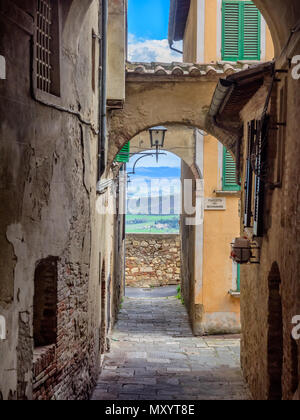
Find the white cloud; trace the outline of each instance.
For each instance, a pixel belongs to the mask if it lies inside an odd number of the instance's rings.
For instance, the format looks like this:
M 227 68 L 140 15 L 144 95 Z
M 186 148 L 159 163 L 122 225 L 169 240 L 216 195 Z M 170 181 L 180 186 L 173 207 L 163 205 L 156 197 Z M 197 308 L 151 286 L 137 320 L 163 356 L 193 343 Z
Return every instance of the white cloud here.
M 146 197 L 150 196 L 155 197 L 161 196 L 180 195 L 181 193 L 181 180 L 178 178 L 151 178 L 134 176 L 130 178 L 130 182 L 127 191 L 128 197 Z
M 128 44 L 128 57 L 129 61 L 136 62 L 161 62 L 165 63 L 174 62 L 182 62 L 182 55 L 171 50 L 167 39 L 159 40 L 149 40 L 137 38 L 133 35 L 129 33 Z
M 140 162 L 137 167 L 142 168 L 152 168 L 157 167 L 159 171 L 160 166 L 161 167 L 177 168 L 181 168 L 181 158 L 180 158 L 174 154 L 164 150 L 161 150 L 161 153 L 165 153 L 165 155 L 160 155 L 159 157 L 159 161 L 160 162 L 156 163 L 156 158 L 155 156 L 151 157 L 151 156 L 143 158 Z M 130 161 L 127 166 L 128 168 L 132 169 L 133 166 L 136 161 L 139 157 L 138 155 L 134 155 L 130 160 Z M 151 150 L 147 150 L 147 153 L 151 153 L 155 154 L 155 151 Z

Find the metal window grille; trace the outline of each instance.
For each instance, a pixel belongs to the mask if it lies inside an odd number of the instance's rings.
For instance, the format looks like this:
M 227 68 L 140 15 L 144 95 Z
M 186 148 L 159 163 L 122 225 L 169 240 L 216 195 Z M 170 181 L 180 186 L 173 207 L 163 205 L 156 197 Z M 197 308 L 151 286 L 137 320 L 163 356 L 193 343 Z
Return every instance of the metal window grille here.
M 36 68 L 37 88 L 44 92 L 51 93 L 52 75 L 51 58 L 52 50 L 51 52 L 52 43 L 52 39 L 51 35 L 52 29 L 52 4 L 51 0 L 37 0 L 37 12 L 36 35 Z

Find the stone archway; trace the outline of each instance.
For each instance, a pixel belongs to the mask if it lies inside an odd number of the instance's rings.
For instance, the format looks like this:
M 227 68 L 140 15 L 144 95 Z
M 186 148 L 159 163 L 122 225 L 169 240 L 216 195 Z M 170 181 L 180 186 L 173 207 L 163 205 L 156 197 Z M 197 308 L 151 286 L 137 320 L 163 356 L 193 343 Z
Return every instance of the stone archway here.
M 112 111 L 109 120 L 108 169 L 116 155 L 126 143 L 140 133 L 154 126 L 179 124 L 204 130 L 220 140 L 229 150 L 233 150 L 236 139 L 235 135 L 227 132 L 211 123 L 208 113 L 213 95 L 219 79 L 243 69 L 241 65 L 234 67 L 230 65 L 203 66 L 186 64 L 160 65 L 143 64 L 135 65 L 132 69 L 128 63 L 126 83 L 126 101 L 123 109 Z
M 291 0 L 287 1 L 277 0 L 252 0 L 261 12 L 265 19 L 270 29 L 275 49 L 275 56 L 279 57 L 280 53 L 284 47 L 289 37 L 292 30 L 298 22 L 300 14 L 300 4 L 298 0 Z

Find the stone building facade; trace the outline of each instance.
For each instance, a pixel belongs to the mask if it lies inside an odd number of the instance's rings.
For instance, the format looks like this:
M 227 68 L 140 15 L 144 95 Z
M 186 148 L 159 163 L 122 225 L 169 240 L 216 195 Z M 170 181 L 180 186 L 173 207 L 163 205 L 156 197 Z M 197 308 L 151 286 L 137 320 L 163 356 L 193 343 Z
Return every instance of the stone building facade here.
M 126 237 L 126 285 L 130 287 L 137 287 L 141 288 L 152 287 L 158 287 L 170 285 L 179 285 L 181 278 L 181 244 L 179 235 L 153 234 L 128 234 Z

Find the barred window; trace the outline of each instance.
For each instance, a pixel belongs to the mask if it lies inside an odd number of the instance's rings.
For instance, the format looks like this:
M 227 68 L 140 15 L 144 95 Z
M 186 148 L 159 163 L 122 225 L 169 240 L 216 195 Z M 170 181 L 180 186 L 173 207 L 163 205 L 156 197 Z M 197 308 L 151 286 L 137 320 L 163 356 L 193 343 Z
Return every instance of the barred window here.
M 246 173 L 245 188 L 244 217 L 244 227 L 251 228 L 252 226 L 254 236 L 261 237 L 264 235 L 264 212 L 265 188 L 267 173 L 267 148 L 268 134 L 269 118 L 268 116 L 260 120 L 254 120 L 248 123 L 248 136 Z
M 60 96 L 60 83 L 59 36 L 59 21 L 58 0 L 37 0 L 36 21 L 35 52 L 35 57 L 36 65 L 35 69 L 36 81 L 36 88 L 41 91 L 47 93 L 57 96 Z

